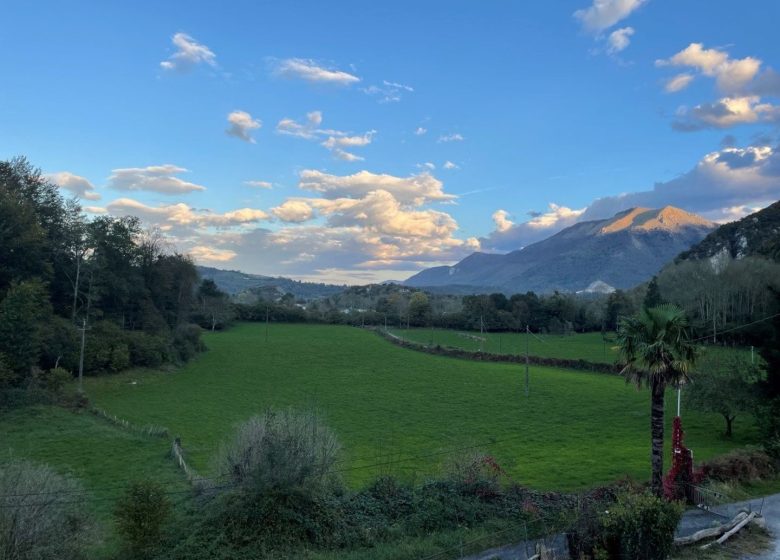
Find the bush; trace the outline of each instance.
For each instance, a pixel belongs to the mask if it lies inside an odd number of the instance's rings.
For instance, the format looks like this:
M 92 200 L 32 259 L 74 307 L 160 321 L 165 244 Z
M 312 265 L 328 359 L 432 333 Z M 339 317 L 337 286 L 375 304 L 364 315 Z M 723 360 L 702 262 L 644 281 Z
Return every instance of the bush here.
M 676 502 L 670 502 L 648 494 L 627 493 L 620 495 L 610 508 L 599 516 L 601 528 L 601 547 L 609 559 L 656 560 L 665 560 L 672 551 L 675 531 L 683 513 L 683 506 Z
M 33 382 L 40 388 L 52 395 L 52 397 L 57 397 L 61 396 L 65 385 L 73 379 L 72 374 L 68 371 L 61 367 L 57 367 L 49 370 L 41 370 L 34 367 L 33 374 Z
M 124 541 L 124 546 L 131 556 L 144 558 L 161 543 L 162 529 L 170 514 L 171 506 L 162 486 L 152 481 L 142 481 L 133 483 L 119 500 L 114 513 L 118 532 Z
M 702 477 L 722 482 L 747 482 L 758 479 L 773 477 L 777 472 L 774 461 L 766 452 L 759 449 L 744 448 L 731 451 L 726 454 L 701 463 L 700 471 Z
M 132 365 L 134 366 L 154 368 L 159 366 L 166 360 L 168 340 L 160 335 L 152 335 L 137 331 L 126 333 L 126 339 L 129 349 L 129 358 Z
M 314 495 L 324 490 L 338 488 L 338 479 L 331 471 L 340 450 L 340 445 L 336 437 L 324 424 L 319 416 L 313 412 L 299 413 L 287 408 L 287 410 L 271 410 L 260 416 L 255 416 L 239 427 L 233 441 L 222 448 L 217 461 L 219 472 L 226 473 L 245 494 L 255 496 L 273 493 L 282 494 L 298 493 Z
M 179 325 L 175 330 L 172 342 L 173 355 L 173 359 L 180 362 L 185 362 L 195 356 L 195 354 L 203 349 L 203 345 L 200 339 L 201 328 L 197 325 L 193 324 Z
M 0 505 L 0 558 L 19 560 L 54 558 L 61 560 L 75 560 L 87 557 L 86 548 L 91 539 L 90 527 L 83 501 L 84 495 L 80 485 L 72 479 L 59 475 L 48 467 L 24 461 L 14 461 L 0 466 Z

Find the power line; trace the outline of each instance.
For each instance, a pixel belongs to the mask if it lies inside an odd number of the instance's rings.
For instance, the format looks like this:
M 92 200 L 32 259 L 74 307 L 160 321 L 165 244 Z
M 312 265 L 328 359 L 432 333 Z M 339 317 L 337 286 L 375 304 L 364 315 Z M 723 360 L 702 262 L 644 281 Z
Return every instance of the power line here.
M 722 331 L 718 334 L 722 335 L 731 332 L 766 321 L 780 316 L 780 313 L 776 313 L 776 314 L 741 325 Z M 712 335 L 707 335 L 690 341 L 691 342 L 697 342 L 703 340 L 709 339 Z

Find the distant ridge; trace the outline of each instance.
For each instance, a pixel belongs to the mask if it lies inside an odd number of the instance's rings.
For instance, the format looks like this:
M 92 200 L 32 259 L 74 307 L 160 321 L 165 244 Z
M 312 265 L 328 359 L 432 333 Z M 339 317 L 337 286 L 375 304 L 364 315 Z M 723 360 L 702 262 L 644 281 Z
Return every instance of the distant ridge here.
M 693 260 L 723 256 L 737 259 L 753 256 L 761 256 L 780 262 L 780 200 L 763 209 L 747 216 L 737 221 L 722 225 L 708 235 L 700 242 L 678 256 L 677 261 L 686 260 Z
M 611 288 L 626 289 L 647 280 L 678 255 L 702 239 L 717 226 L 702 217 L 672 206 L 658 209 L 634 208 L 623 211 L 608 219 L 580 222 L 561 231 L 549 238 L 508 254 L 473 253 L 455 265 L 426 269 L 408 279 L 405 284 L 416 287 L 473 286 L 483 291 L 494 290 L 510 293 L 530 291 L 547 293 L 555 290 L 573 292 L 602 291 Z

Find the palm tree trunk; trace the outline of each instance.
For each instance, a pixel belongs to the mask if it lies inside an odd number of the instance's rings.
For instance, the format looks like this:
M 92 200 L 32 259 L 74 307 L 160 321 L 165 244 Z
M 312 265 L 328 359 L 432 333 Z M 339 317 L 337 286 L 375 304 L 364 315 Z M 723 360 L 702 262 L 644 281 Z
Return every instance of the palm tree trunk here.
M 663 454 L 664 432 L 664 405 L 665 387 L 663 383 L 659 381 L 653 381 L 651 388 L 652 395 L 651 400 L 651 464 L 652 468 L 651 479 L 651 488 L 654 495 L 661 497 L 663 494 Z

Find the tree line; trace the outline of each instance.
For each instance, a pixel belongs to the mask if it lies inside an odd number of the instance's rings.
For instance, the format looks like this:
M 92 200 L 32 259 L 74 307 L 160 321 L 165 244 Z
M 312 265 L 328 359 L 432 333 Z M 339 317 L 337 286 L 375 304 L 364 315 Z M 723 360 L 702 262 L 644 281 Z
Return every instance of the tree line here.
M 0 392 L 27 388 L 34 383 L 51 384 L 53 375 L 74 374 L 79 368 L 81 329 L 86 329 L 83 367 L 86 374 L 117 371 L 133 366 L 157 366 L 165 362 L 180 362 L 188 359 L 200 348 L 199 327 L 192 320 L 205 321 L 206 301 L 224 296 L 220 292 L 201 294 L 197 270 L 189 257 L 168 248 L 161 234 L 144 230 L 138 218 L 101 216 L 88 220 L 76 201 L 65 199 L 57 188 L 23 157 L 0 162 L 0 341 Z

